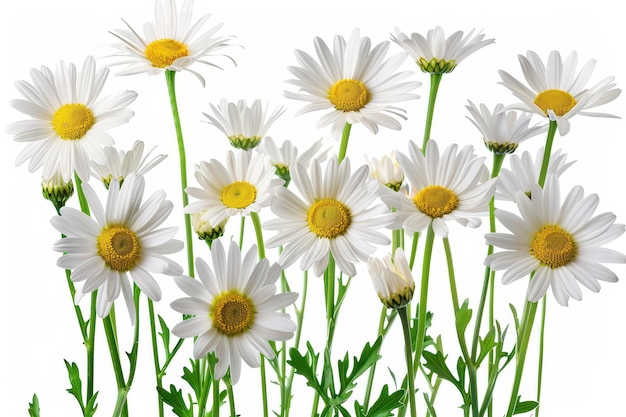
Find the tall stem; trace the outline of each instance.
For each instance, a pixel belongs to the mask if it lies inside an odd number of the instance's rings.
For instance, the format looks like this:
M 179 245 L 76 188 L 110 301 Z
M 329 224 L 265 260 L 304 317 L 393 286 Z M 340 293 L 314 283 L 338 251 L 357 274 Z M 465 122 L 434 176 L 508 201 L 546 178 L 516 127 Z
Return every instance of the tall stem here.
M 420 366 L 426 328 L 427 304 L 430 267 L 434 237 L 434 232 L 430 223 L 427 233 L 424 253 L 420 291 L 418 318 L 418 324 L 416 340 L 416 346 L 413 363 L 415 364 L 414 369 L 419 369 Z M 409 375 L 409 380 L 415 377 L 415 375 Z
M 402 307 L 397 310 L 402 324 L 405 348 L 405 357 L 407 369 L 407 375 L 409 375 L 408 382 L 408 395 L 411 413 L 411 417 L 416 417 L 416 404 L 415 395 L 414 378 L 411 376 L 415 374 L 412 358 L 412 347 L 409 321 L 406 307 Z
M 430 89 L 428 107 L 423 140 L 423 144 L 421 149 L 423 154 L 425 154 L 427 142 L 429 141 L 430 137 L 433 118 L 436 99 L 439 87 L 443 74 L 434 74 L 430 73 Z
M 351 129 L 351 125 L 350 123 L 346 123 L 343 130 L 338 157 L 338 163 L 342 162 L 346 155 L 349 138 Z
M 185 191 L 187 187 L 187 166 L 185 149 L 181 125 L 176 97 L 175 82 L 176 71 L 166 70 L 165 72 L 168 90 L 178 145 L 180 166 L 180 175 L 182 198 L 183 207 L 188 206 L 188 196 Z M 185 212 L 184 217 L 187 255 L 189 276 L 194 277 L 194 272 L 193 249 L 192 231 L 190 219 L 190 215 Z

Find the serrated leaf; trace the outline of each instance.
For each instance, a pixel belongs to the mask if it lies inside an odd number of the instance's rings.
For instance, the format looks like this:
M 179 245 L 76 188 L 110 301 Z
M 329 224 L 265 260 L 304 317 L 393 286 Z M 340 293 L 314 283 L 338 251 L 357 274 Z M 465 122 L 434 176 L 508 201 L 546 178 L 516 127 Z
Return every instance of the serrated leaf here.
M 428 369 L 429 369 L 438 375 L 442 379 L 447 380 L 453 383 L 462 394 L 463 392 L 463 388 L 458 380 L 454 376 L 448 367 L 445 361 L 445 358 L 441 352 L 432 353 L 428 351 L 424 351 L 423 356 L 426 361 L 423 365 Z
M 94 416 L 97 409 L 97 405 L 96 401 L 98 393 L 97 391 L 88 401 L 85 407 L 84 412 L 84 417 L 90 417 Z
M 199 366 L 197 362 L 193 360 L 190 360 L 191 365 L 191 369 L 187 367 L 183 367 L 183 374 L 181 378 L 188 383 L 194 392 L 196 398 L 200 398 L 202 394 L 203 376 Z
M 479 366 L 480 364 L 493 348 L 499 344 L 495 340 L 496 331 L 494 327 L 492 327 L 487 334 L 484 339 L 479 339 L 479 344 L 480 348 L 478 357 L 476 361 L 476 366 Z
M 382 357 L 379 354 L 380 347 L 382 343 L 382 336 L 379 336 L 371 347 L 368 341 L 364 347 L 358 359 L 354 356 L 352 370 L 348 375 L 349 362 L 347 352 L 343 361 L 338 361 L 338 366 L 340 385 L 340 393 L 342 394 L 351 390 L 356 386 L 355 380 L 364 373 L 377 361 Z
M 66 360 L 64 360 L 65 365 L 68 372 L 68 376 L 70 383 L 71 387 L 66 390 L 76 399 L 80 406 L 82 411 L 85 409 L 82 396 L 82 382 L 80 378 L 79 369 L 75 362 L 70 363 Z
M 470 322 L 472 317 L 472 311 L 469 307 L 469 301 L 467 298 L 456 313 L 455 323 L 458 334 L 464 334 L 466 329 Z
M 316 372 L 317 362 L 320 355 L 315 353 L 311 344 L 307 341 L 307 352 L 304 356 L 295 348 L 290 348 L 289 353 L 290 358 L 286 362 L 293 368 L 295 373 L 302 375 L 307 380 L 307 384 L 315 390 L 326 403 L 328 402 L 328 398 L 325 392 L 317 378 Z
M 183 397 L 182 390 L 177 390 L 175 386 L 171 383 L 169 392 L 161 387 L 157 387 L 160 396 L 164 403 L 170 406 L 175 414 L 180 417 L 194 417 L 191 407 L 189 409 Z
M 534 401 L 525 401 L 521 402 L 520 399 L 522 397 L 518 397 L 518 401 L 515 407 L 513 414 L 521 414 L 532 411 L 533 410 L 538 406 L 538 402 Z
M 365 415 L 361 406 L 355 401 L 355 409 L 357 417 L 389 417 L 393 416 L 393 410 L 404 405 L 402 401 L 404 394 L 404 390 L 398 390 L 391 394 L 389 394 L 387 385 L 384 385 L 376 401 L 371 406 Z
M 40 417 L 40 411 L 38 398 L 36 394 L 34 394 L 33 397 L 32 401 L 29 405 L 28 412 L 30 417 Z

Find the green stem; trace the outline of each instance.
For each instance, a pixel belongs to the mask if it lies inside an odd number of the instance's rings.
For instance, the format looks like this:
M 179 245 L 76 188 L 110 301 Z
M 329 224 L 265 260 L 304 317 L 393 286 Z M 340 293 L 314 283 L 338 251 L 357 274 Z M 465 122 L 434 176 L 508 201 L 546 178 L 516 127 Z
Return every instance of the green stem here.
M 418 317 L 418 324 L 416 342 L 416 346 L 414 360 L 415 368 L 419 368 L 420 366 L 426 328 L 428 289 L 430 268 L 434 238 L 434 234 L 431 223 L 428 228 L 426 239 L 422 269 L 422 273 L 420 289 L 420 293 Z M 409 375 L 409 380 L 415 377 L 415 375 Z
M 363 404 L 363 410 L 366 415 L 368 409 L 371 392 L 375 375 L 377 362 L 373 362 L 375 363 L 370 367 L 364 399 Z M 377 335 L 385 337 L 390 326 L 385 326 L 385 322 L 387 321 L 387 316 L 388 308 L 383 305 L 381 311 L 380 315 L 378 328 Z M 390 321 L 392 317 L 390 314 Z
M 212 387 L 213 396 L 212 413 L 211 417 L 219 417 L 220 401 L 219 384 L 220 380 L 214 378 L 213 381 L 213 389 Z
M 243 245 L 245 226 L 245 216 L 241 216 L 240 225 L 239 245 L 240 251 L 243 247 Z
M 512 417 L 514 413 L 517 403 L 519 390 L 528 346 L 530 338 L 537 306 L 537 302 L 526 301 L 524 311 L 521 322 L 516 347 L 516 365 L 513 385 L 506 417 Z
M 427 142 L 429 141 L 430 137 L 433 118 L 435 104 L 438 91 L 441 80 L 443 74 L 434 74 L 430 73 L 430 89 L 429 98 L 426 121 L 422 149 L 422 154 L 425 154 Z
M 341 163 L 345 157 L 346 155 L 348 143 L 349 138 L 351 129 L 351 125 L 350 123 L 346 123 L 343 130 L 338 157 L 338 162 Z
M 550 159 L 551 155 L 551 151 L 554 139 L 555 134 L 557 129 L 557 121 L 550 121 L 546 141 L 540 174 L 538 180 L 538 184 L 542 187 L 544 186 L 547 174 Z
M 547 305 L 547 300 L 545 295 L 542 300 L 542 312 L 541 317 L 539 338 L 539 342 L 540 350 L 539 348 L 538 367 L 537 394 L 537 400 L 538 405 L 535 410 L 535 417 L 539 417 L 539 411 L 541 395 L 542 385 L 543 361 L 544 353 L 543 346 L 544 348 L 545 326 L 546 311 Z
M 234 394 L 233 388 L 231 382 L 227 383 L 227 390 L 229 401 L 229 403 L 230 417 L 236 417 L 238 416 L 236 412 Z
M 180 175 L 183 207 L 188 206 L 188 196 L 185 191 L 187 187 L 187 164 L 182 129 L 179 114 L 177 101 L 176 97 L 175 80 L 176 71 L 166 70 L 165 73 L 170 102 L 176 133 L 179 153 L 180 169 Z M 194 272 L 193 245 L 191 223 L 189 214 L 185 212 L 184 217 L 187 254 L 189 276 L 194 277 Z
M 162 380 L 161 371 L 158 348 L 157 339 L 157 334 L 155 316 L 153 302 L 149 297 L 148 299 L 149 320 L 153 358 L 156 379 L 157 393 L 162 389 Z M 157 394 L 158 404 L 159 417 L 164 417 L 164 405 L 162 400 L 160 394 Z
M 407 369 L 407 375 L 411 376 L 414 375 L 414 370 L 412 358 L 412 347 L 409 322 L 406 307 L 402 307 L 397 310 L 402 324 L 405 348 L 405 357 Z M 409 376 L 408 381 L 408 395 L 411 413 L 411 417 L 416 417 L 416 404 L 415 395 L 414 378 Z
M 409 267 L 412 271 L 414 264 L 414 262 L 416 258 L 417 248 L 420 234 L 418 233 L 420 232 L 415 232 L 413 235 L 411 251 L 409 265 Z
M 103 323 L 110 354 L 118 390 L 120 394 L 118 394 L 118 401 L 120 396 L 125 388 L 125 379 L 123 373 L 119 352 L 115 330 L 110 315 L 108 315 L 103 319 Z M 119 403 L 119 410 L 117 405 L 116 408 L 116 412 L 115 417 L 128 414 L 127 407 L 127 403 L 125 400 Z

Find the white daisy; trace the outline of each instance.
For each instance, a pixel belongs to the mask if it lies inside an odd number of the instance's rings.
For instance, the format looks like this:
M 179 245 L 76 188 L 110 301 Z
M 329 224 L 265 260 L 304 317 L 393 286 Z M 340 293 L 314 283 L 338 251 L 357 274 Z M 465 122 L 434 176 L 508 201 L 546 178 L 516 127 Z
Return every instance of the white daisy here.
M 370 50 L 371 40 L 367 37 L 360 38 L 359 30 L 355 29 L 347 41 L 342 36 L 336 36 L 332 52 L 322 39 L 315 37 L 314 44 L 319 63 L 307 53 L 300 50 L 294 52 L 301 67 L 289 66 L 288 70 L 297 78 L 286 81 L 300 88 L 298 92 L 285 91 L 284 97 L 309 102 L 295 114 L 321 110 L 327 111 L 318 122 L 318 127 L 332 126 L 332 136 L 339 139 L 346 124 L 362 123 L 373 133 L 377 133 L 379 125 L 399 131 L 402 127 L 394 115 L 405 119 L 404 110 L 394 106 L 397 102 L 420 98 L 417 94 L 408 93 L 421 85 L 419 81 L 405 81 L 414 73 L 407 71 L 397 72 L 405 58 L 405 54 L 401 53 L 385 59 L 389 46 L 389 42 L 382 42 Z
M 131 175 L 126 178 L 121 188 L 113 178 L 108 193 L 106 208 L 102 205 L 95 192 L 88 184 L 84 184 L 84 193 L 94 218 L 70 207 L 62 207 L 60 215 L 51 219 L 52 225 L 66 237 L 54 243 L 53 250 L 66 253 L 58 259 L 57 266 L 71 270 L 71 280 L 84 283 L 77 293 L 78 298 L 97 289 L 97 312 L 100 317 L 106 317 L 113 303 L 122 291 L 131 317 L 134 322 L 133 291 L 128 280 L 128 273 L 134 282 L 150 299 L 157 301 L 161 299 L 161 289 L 151 273 L 161 273 L 167 275 L 180 275 L 183 270 L 179 265 L 164 255 L 179 252 L 183 247 L 183 242 L 173 239 L 177 231 L 177 227 L 158 228 L 168 217 L 173 207 L 172 203 L 166 199 L 163 191 L 156 192 L 143 203 L 144 178 Z
M 276 354 L 268 342 L 288 340 L 293 337 L 296 326 L 288 315 L 277 311 L 292 304 L 297 298 L 298 294 L 293 292 L 276 294 L 276 282 L 281 272 L 280 266 L 275 263 L 271 266 L 266 258 L 256 263 L 257 249 L 254 245 L 242 259 L 240 250 L 235 242 L 231 242 L 227 256 L 220 240 L 215 240 L 211 251 L 213 270 L 202 258 L 197 258 L 196 264 L 198 280 L 186 276 L 176 277 L 175 281 L 179 288 L 189 296 L 173 301 L 170 307 L 181 313 L 196 316 L 179 323 L 172 328 L 172 333 L 179 337 L 197 337 L 194 345 L 193 354 L 195 358 L 202 358 L 209 352 L 214 352 L 218 360 L 214 377 L 222 379 L 229 367 L 231 379 L 234 385 L 240 379 L 241 358 L 251 367 L 260 367 L 260 354 L 271 360 Z
M 284 107 L 276 108 L 270 115 L 266 106 L 265 110 L 260 100 L 254 100 L 250 106 L 245 100 L 240 100 L 236 103 L 222 99 L 217 107 L 210 103 L 214 116 L 204 113 L 203 114 L 209 119 L 209 123 L 215 126 L 227 136 L 232 146 L 243 149 L 250 149 L 259 145 L 266 134 L 269 128 L 285 110 Z
M 501 104 L 497 104 L 492 113 L 485 104 L 480 104 L 480 109 L 469 100 L 469 105 L 466 107 L 471 114 L 468 118 L 483 136 L 483 140 L 487 148 L 494 153 L 501 154 L 513 153 L 517 148 L 520 143 L 531 137 L 547 131 L 547 125 L 543 124 L 537 124 L 530 126 L 532 115 L 528 113 L 522 113 L 518 116 L 516 111 L 509 110 Z
M 577 300 L 583 299 L 579 283 L 595 293 L 601 289 L 598 281 L 614 282 L 618 280 L 617 275 L 601 263 L 626 263 L 626 255 L 602 246 L 622 235 L 625 229 L 624 225 L 614 224 L 616 217 L 613 213 L 605 213 L 592 217 L 599 202 L 598 196 L 593 194 L 583 198 L 583 189 L 579 186 L 574 187 L 562 203 L 558 178 L 554 175 L 550 175 L 543 189 L 535 183 L 532 189 L 532 198 L 521 192 L 516 195 L 516 200 L 521 216 L 496 209 L 496 217 L 511 233 L 490 233 L 485 236 L 488 243 L 505 250 L 488 256 L 484 262 L 494 270 L 505 270 L 501 282 L 508 284 L 532 273 L 527 293 L 528 301 L 535 302 L 540 300 L 550 286 L 558 303 L 566 307 L 570 297 Z
M 132 173 L 138 176 L 143 175 L 164 160 L 168 156 L 163 154 L 157 155 L 149 160 L 150 155 L 156 147 L 152 147 L 143 157 L 144 145 L 144 141 L 136 141 L 129 151 L 117 150 L 112 146 L 108 146 L 104 148 L 104 157 L 103 161 L 91 161 L 93 175 L 101 180 L 108 189 L 111 179 L 116 178 L 121 185 L 124 179 Z
M 204 219 L 204 212 L 195 212 L 190 214 L 190 220 L 192 227 L 194 231 L 197 235 L 199 239 L 204 240 L 211 242 L 216 239 L 217 239 L 223 235 L 226 224 L 230 218 L 227 218 L 218 225 L 213 225 Z
M 310 147 L 300 154 L 296 146 L 289 140 L 285 140 L 279 148 L 274 140 L 268 136 L 263 141 L 257 150 L 267 155 L 271 164 L 275 167 L 275 173 L 281 178 L 285 180 L 285 186 L 288 186 L 290 181 L 290 167 L 298 163 L 307 169 L 314 157 L 321 162 L 327 159 L 329 149 L 322 149 L 324 140 L 320 139 L 313 143 Z
M 417 33 L 412 33 L 409 37 L 397 28 L 395 30 L 395 36 L 391 34 L 391 40 L 403 48 L 416 63 L 423 72 L 438 74 L 452 72 L 460 62 L 479 49 L 494 42 L 494 39 L 484 39 L 485 35 L 481 33 L 474 36 L 474 29 L 464 37 L 464 32 L 460 31 L 454 32 L 450 37 L 446 38 L 442 27 L 437 26 L 433 29 L 429 30 L 426 37 Z
M 144 36 L 139 35 L 129 24 L 124 21 L 129 29 L 120 29 L 110 32 L 124 43 L 111 45 L 120 51 L 113 55 L 127 58 L 111 65 L 125 65 L 119 75 L 130 75 L 139 73 L 158 74 L 166 70 L 175 71 L 187 70 L 193 74 L 205 85 L 205 80 L 201 75 L 189 68 L 196 62 L 219 68 L 216 64 L 204 58 L 216 56 L 216 52 L 230 45 L 231 36 L 214 36 L 224 23 L 218 24 L 198 35 L 199 32 L 207 22 L 212 15 L 208 13 L 191 25 L 193 0 L 185 0 L 179 13 L 174 0 L 156 0 L 155 5 L 155 21 L 144 24 Z
M 349 276 L 354 276 L 356 272 L 355 263 L 366 260 L 376 249 L 375 245 L 389 244 L 390 240 L 376 229 L 391 225 L 395 217 L 384 205 L 377 203 L 377 192 L 379 184 L 369 178 L 368 167 L 364 165 L 351 174 L 349 159 L 345 159 L 339 164 L 336 158 L 331 158 L 327 163 L 324 174 L 319 160 L 314 160 L 308 173 L 301 165 L 296 164 L 292 169 L 292 182 L 303 198 L 283 186 L 278 188 L 272 201 L 271 209 L 279 218 L 264 222 L 264 228 L 271 230 L 278 230 L 277 234 L 266 241 L 267 248 L 285 246 L 278 262 L 286 268 L 301 257 L 300 266 L 303 271 L 313 267 L 314 273 L 319 276 L 326 269 L 331 253 L 340 271 Z
M 184 209 L 185 213 L 205 212 L 202 219 L 213 225 L 219 225 L 229 217 L 237 215 L 245 216 L 252 212 L 259 212 L 261 208 L 269 205 L 275 188 L 283 184 L 283 180 L 274 176 L 274 172 L 266 156 L 257 152 L 238 150 L 235 154 L 232 150 L 227 152 L 226 166 L 213 158 L 210 162 L 202 161 L 196 168 L 195 177 L 202 188 L 194 187 L 187 187 L 184 192 L 198 200 L 187 205 Z
M 531 189 L 533 185 L 538 183 L 540 173 L 544 154 L 544 147 L 538 149 L 534 162 L 529 151 L 524 151 L 520 157 L 516 155 L 512 155 L 510 159 L 510 169 L 504 168 L 500 171 L 495 195 L 496 199 L 507 201 L 515 201 L 516 195 L 520 191 L 526 193 L 526 195 L 531 196 Z M 547 175 L 554 175 L 559 176 L 576 161 L 567 162 L 567 153 L 561 153 L 560 149 L 551 154 L 547 172 Z
M 11 100 L 11 106 L 32 118 L 9 124 L 5 132 L 14 135 L 14 141 L 27 142 L 26 148 L 18 155 L 16 164 L 20 165 L 29 159 L 29 171 L 33 172 L 43 167 L 42 177 L 51 178 L 58 170 L 65 182 L 69 181 L 75 173 L 85 182 L 90 178 L 90 159 L 102 156 L 102 146 L 114 144 L 114 140 L 105 130 L 126 123 L 135 114 L 125 107 L 133 102 L 137 96 L 135 92 L 126 90 L 109 96 L 100 97 L 108 75 L 108 69 L 102 68 L 96 71 L 95 59 L 90 56 L 85 59 L 82 69 L 77 72 L 75 65 L 59 62 L 54 73 L 47 66 L 42 66 L 41 70 L 31 69 L 30 73 L 33 84 L 23 81 L 16 82 L 16 87 L 24 99 Z
M 375 258 L 368 259 L 368 270 L 375 289 L 382 303 L 388 308 L 392 308 L 397 309 L 405 306 L 412 301 L 415 288 L 415 283 L 406 257 L 401 247 L 397 248 L 393 257 L 387 255 L 383 259 Z
M 369 159 L 366 155 L 366 160 L 369 167 L 370 176 L 385 186 L 395 191 L 399 191 L 402 185 L 404 178 L 404 172 L 397 161 L 394 150 L 390 155 L 383 155 L 382 159 L 374 158 Z
M 411 189 L 409 196 L 383 188 L 385 192 L 382 197 L 388 205 L 396 208 L 403 222 L 403 227 L 409 234 L 426 229 L 432 222 L 433 232 L 442 237 L 447 237 L 449 231 L 446 222 L 454 220 L 464 226 L 477 227 L 482 223 L 479 217 L 488 214 L 488 205 L 496 186 L 496 179 L 487 179 L 483 182 L 485 169 L 483 157 L 479 158 L 474 155 L 472 146 L 466 146 L 457 153 L 457 144 L 451 145 L 440 155 L 436 141 L 431 139 L 428 143 L 425 157 L 414 142 L 410 141 L 408 156 L 398 151 L 397 159 L 404 172 Z
M 516 106 L 522 110 L 529 111 L 547 117 L 552 121 L 556 121 L 560 134 L 565 135 L 569 132 L 570 126 L 569 119 L 577 114 L 595 117 L 617 117 L 611 114 L 590 112 L 586 110 L 608 103 L 618 97 L 621 92 L 613 81 L 616 77 L 610 76 L 590 87 L 587 86 L 596 63 L 596 60 L 589 60 L 577 75 L 578 54 L 573 50 L 563 62 L 559 51 L 551 51 L 546 66 L 534 51 L 528 51 L 527 56 L 519 55 L 518 56 L 528 87 L 503 70 L 498 71 L 502 79 L 501 84 L 510 90 L 519 99 L 524 102 Z

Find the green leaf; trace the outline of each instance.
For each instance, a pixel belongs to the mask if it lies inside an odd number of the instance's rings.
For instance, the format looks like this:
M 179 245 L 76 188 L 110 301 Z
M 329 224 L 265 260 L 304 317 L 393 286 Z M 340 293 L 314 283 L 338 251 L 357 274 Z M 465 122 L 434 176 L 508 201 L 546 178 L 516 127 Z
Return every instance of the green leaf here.
M 454 376 L 448 367 L 445 361 L 445 358 L 441 352 L 433 353 L 428 351 L 424 351 L 423 356 L 426 361 L 424 366 L 435 373 L 441 378 L 448 381 L 453 383 L 462 394 L 463 392 L 463 388 L 458 380 Z
M 493 348 L 499 344 L 495 340 L 495 336 L 496 334 L 495 329 L 496 328 L 492 327 L 487 334 L 484 339 L 479 339 L 480 352 L 476 362 L 476 366 L 479 366 L 480 364 Z
M 404 405 L 402 401 L 404 394 L 404 390 L 399 390 L 389 394 L 387 385 L 384 385 L 378 398 L 371 406 L 365 414 L 363 408 L 355 400 L 355 411 L 357 417 L 389 417 L 393 416 L 393 410 Z
M 84 412 L 84 417 L 90 417 L 94 416 L 97 409 L 96 399 L 97 399 L 98 392 L 96 392 L 88 401 L 85 407 Z
M 40 417 L 40 410 L 39 405 L 38 398 L 36 394 L 34 394 L 33 397 L 32 401 L 29 405 L 28 412 L 30 417 Z
M 161 330 L 162 331 L 158 334 L 161 336 L 166 354 L 166 358 L 170 356 L 170 348 L 169 350 L 170 342 L 170 331 L 166 323 L 163 318 L 159 315 L 157 315 L 160 324 Z
M 82 396 L 82 382 L 80 378 L 79 369 L 76 363 L 72 362 L 71 364 L 66 360 L 64 360 L 66 366 L 71 387 L 66 390 L 73 395 L 79 404 L 82 410 L 86 409 L 85 408 Z
M 517 312 L 513 304 L 510 303 L 509 306 L 512 312 L 515 326 L 516 334 L 518 333 L 519 329 L 519 320 Z
M 528 412 L 533 410 L 538 406 L 538 402 L 534 401 L 525 401 L 521 402 L 520 399 L 522 397 L 518 397 L 518 400 L 514 410 L 513 414 L 520 414 Z
M 294 372 L 305 377 L 307 384 L 315 390 L 326 403 L 328 403 L 328 397 L 317 378 L 316 371 L 319 355 L 314 350 L 310 343 L 307 341 L 307 352 L 304 356 L 295 348 L 290 348 L 289 353 L 290 359 L 286 361 L 294 370 Z
M 179 417 L 194 417 L 191 406 L 188 408 L 186 403 L 183 397 L 182 390 L 177 390 L 175 386 L 172 383 L 170 386 L 170 390 L 168 391 L 160 387 L 157 387 L 160 396 L 164 403 L 172 407 L 172 411 Z
M 456 326 L 458 334 L 464 334 L 466 329 L 470 322 L 472 317 L 472 310 L 468 307 L 469 301 L 467 298 L 459 309 L 456 314 Z
M 382 343 L 382 336 L 379 336 L 371 347 L 368 341 L 364 347 L 359 358 L 354 357 L 352 369 L 348 374 L 349 365 L 348 352 L 344 357 L 343 361 L 338 361 L 338 366 L 340 385 L 340 394 L 341 394 L 351 391 L 356 385 L 355 380 L 364 373 L 377 361 L 382 357 L 379 354 L 380 347 Z

